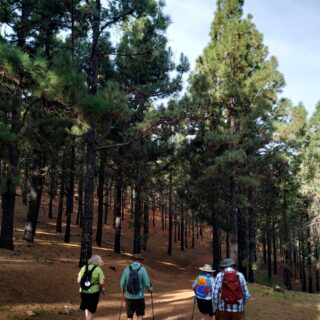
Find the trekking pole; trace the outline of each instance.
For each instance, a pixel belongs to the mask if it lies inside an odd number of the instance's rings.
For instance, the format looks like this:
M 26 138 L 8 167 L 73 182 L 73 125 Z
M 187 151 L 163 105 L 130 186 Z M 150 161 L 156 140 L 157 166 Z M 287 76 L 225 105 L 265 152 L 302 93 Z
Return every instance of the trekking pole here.
M 151 297 L 152 309 L 152 320 L 154 320 L 155 319 L 154 314 L 153 298 L 153 296 L 152 291 L 149 293 L 151 293 Z M 150 285 L 152 288 L 151 282 Z
M 121 304 L 120 308 L 119 317 L 118 319 L 120 320 L 122 311 L 122 307 L 124 299 L 124 291 L 122 294 L 121 300 Z
M 195 319 L 194 318 L 194 314 L 196 299 L 196 295 L 194 298 L 193 308 L 191 320 Z

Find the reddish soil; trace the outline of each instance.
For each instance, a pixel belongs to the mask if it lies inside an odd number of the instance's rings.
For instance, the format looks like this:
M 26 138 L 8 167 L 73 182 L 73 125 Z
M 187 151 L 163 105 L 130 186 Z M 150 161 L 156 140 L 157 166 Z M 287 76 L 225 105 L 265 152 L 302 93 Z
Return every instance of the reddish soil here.
M 0 281 L 1 285 L 0 306 L 0 320 L 47 319 L 45 320 L 84 319 L 83 313 L 78 309 L 80 300 L 76 280 L 78 269 L 78 262 L 80 251 L 80 239 L 81 231 L 78 226 L 72 225 L 71 243 L 66 245 L 63 241 L 64 235 L 55 233 L 55 221 L 47 218 L 47 203 L 43 202 L 40 213 L 36 237 L 34 243 L 26 243 L 23 239 L 23 227 L 27 208 L 18 202 L 15 220 L 15 251 L 0 250 Z M 179 320 L 191 318 L 193 303 L 193 294 L 191 287 L 193 281 L 198 272 L 198 267 L 211 261 L 210 236 L 205 234 L 204 240 L 196 240 L 196 248 L 181 252 L 177 244 L 174 249 L 172 258 L 166 254 L 167 244 L 167 233 L 161 230 L 159 220 L 157 228 L 150 226 L 150 237 L 147 251 L 143 253 L 144 259 L 143 263 L 147 269 L 154 288 L 153 294 L 155 319 Z M 277 319 L 280 315 L 282 320 L 320 320 L 320 296 L 297 293 L 274 294 L 269 288 L 253 284 L 250 288 L 253 294 L 253 300 L 247 305 L 246 319 L 257 319 L 262 320 Z M 124 267 L 131 261 L 132 243 L 132 224 L 128 214 L 122 224 L 122 255 L 113 253 L 113 244 L 114 232 L 111 224 L 104 225 L 103 243 L 101 248 L 94 246 L 93 253 L 101 255 L 105 262 L 103 267 L 106 277 L 106 295 L 101 297 L 95 319 L 118 319 L 121 299 L 119 287 L 119 281 Z M 146 293 L 146 320 L 152 319 L 151 297 Z M 200 319 L 199 313 L 196 309 L 194 319 Z M 123 307 L 121 319 L 126 319 Z M 27 315 L 31 310 L 35 315 Z M 95 239 L 95 230 L 92 238 Z

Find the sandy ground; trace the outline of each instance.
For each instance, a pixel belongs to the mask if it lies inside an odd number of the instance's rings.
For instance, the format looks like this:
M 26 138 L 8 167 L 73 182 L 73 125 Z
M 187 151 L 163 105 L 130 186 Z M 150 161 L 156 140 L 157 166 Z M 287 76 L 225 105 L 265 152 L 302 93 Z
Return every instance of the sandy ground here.
M 15 220 L 15 251 L 0 250 L 0 282 L 1 286 L 0 303 L 0 320 L 49 319 L 47 320 L 84 319 L 84 315 L 79 309 L 80 298 L 76 278 L 79 270 L 78 265 L 80 250 L 80 239 L 81 231 L 78 226 L 72 225 L 71 243 L 66 245 L 63 241 L 63 234 L 55 233 L 55 220 L 48 220 L 46 211 L 47 205 L 44 201 L 40 213 L 37 234 L 34 243 L 27 243 L 22 240 L 24 220 L 27 208 L 18 202 Z M 177 243 L 170 258 L 166 253 L 167 245 L 167 233 L 162 231 L 159 226 L 154 228 L 150 225 L 150 237 L 147 251 L 142 253 L 145 259 L 143 263 L 147 269 L 153 285 L 154 319 L 159 320 L 163 319 L 174 320 L 191 319 L 193 307 L 193 293 L 191 286 L 200 266 L 211 261 L 210 240 L 208 234 L 203 241 L 197 240 L 195 249 L 191 249 L 181 252 Z M 276 293 L 266 287 L 254 284 L 249 286 L 253 297 L 246 309 L 246 319 L 267 320 L 271 319 L 292 320 L 320 320 L 320 295 L 304 294 L 297 292 Z M 101 255 L 105 262 L 103 267 L 106 277 L 106 295 L 101 297 L 95 320 L 119 319 L 121 300 L 119 282 L 123 269 L 131 261 L 132 243 L 132 226 L 130 218 L 127 214 L 122 224 L 122 254 L 113 254 L 113 244 L 114 232 L 111 225 L 104 225 L 103 243 L 101 248 L 94 246 L 93 253 Z M 153 319 L 152 314 L 151 295 L 146 293 L 146 320 Z M 195 308 L 194 319 L 200 319 L 199 311 Z M 121 319 L 126 319 L 123 307 Z M 95 229 L 93 237 L 95 240 Z

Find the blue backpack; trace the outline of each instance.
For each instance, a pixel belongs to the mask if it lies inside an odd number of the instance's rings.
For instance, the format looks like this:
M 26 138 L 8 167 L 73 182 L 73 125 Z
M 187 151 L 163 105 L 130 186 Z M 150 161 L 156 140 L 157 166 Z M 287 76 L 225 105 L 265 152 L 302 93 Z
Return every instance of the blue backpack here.
M 210 278 L 208 276 L 204 275 L 199 275 L 197 279 L 197 283 L 195 289 L 196 294 L 197 298 L 206 298 L 211 292 L 212 291 Z

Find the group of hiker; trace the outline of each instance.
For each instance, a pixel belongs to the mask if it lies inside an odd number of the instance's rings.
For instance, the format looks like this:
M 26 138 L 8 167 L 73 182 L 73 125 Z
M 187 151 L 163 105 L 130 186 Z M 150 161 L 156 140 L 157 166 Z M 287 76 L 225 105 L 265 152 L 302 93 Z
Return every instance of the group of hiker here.
M 227 257 L 220 265 L 221 270 L 214 279 L 213 275 L 217 271 L 212 269 L 211 265 L 207 264 L 199 268 L 202 272 L 195 280 L 192 287 L 195 293 L 195 301 L 197 301 L 198 308 L 201 314 L 201 320 L 213 319 L 220 320 L 244 320 L 244 306 L 250 298 L 249 291 L 243 274 L 235 269 L 235 264 L 233 260 Z
M 215 278 L 216 270 L 212 269 L 211 265 L 206 264 L 198 269 L 202 272 L 196 278 L 192 286 L 195 294 L 192 315 L 193 320 L 195 303 L 197 302 L 198 308 L 201 314 L 201 320 L 213 319 L 220 320 L 244 320 L 244 306 L 250 297 L 247 285 L 243 274 L 236 270 L 234 261 L 227 257 L 220 265 L 221 271 L 217 273 Z M 138 320 L 142 320 L 145 313 L 145 304 L 144 293 L 145 289 L 152 294 L 152 286 L 147 271 L 135 257 L 134 261 L 124 269 L 120 282 L 120 288 L 122 296 L 119 319 L 120 318 L 123 300 L 125 299 L 127 319 L 133 319 L 135 313 Z M 103 261 L 99 255 L 94 255 L 89 259 L 87 264 L 83 266 L 78 274 L 77 281 L 80 285 L 81 304 L 80 309 L 85 311 L 85 320 L 92 320 L 96 311 L 101 293 L 104 293 L 104 274 L 102 269 Z M 153 299 L 152 301 L 152 312 L 153 310 Z

